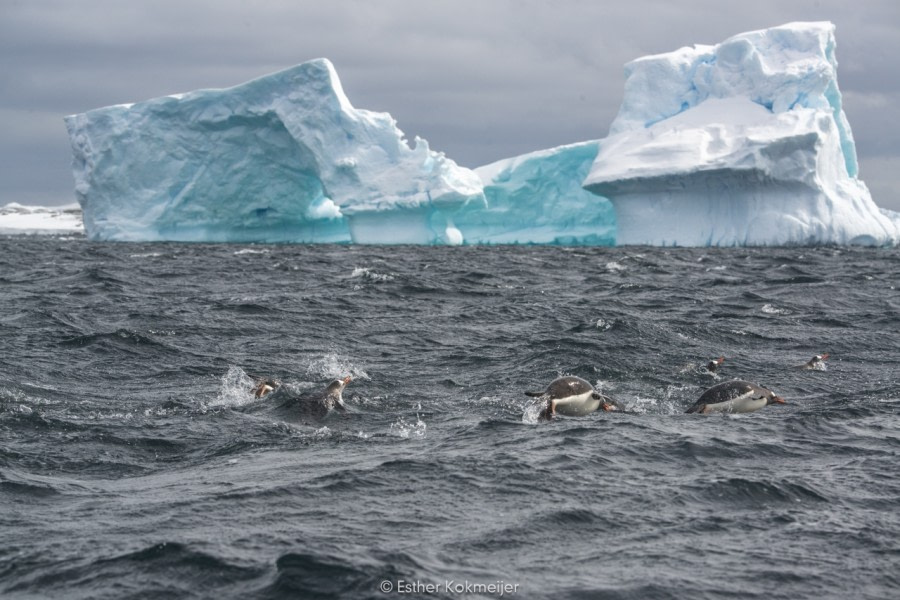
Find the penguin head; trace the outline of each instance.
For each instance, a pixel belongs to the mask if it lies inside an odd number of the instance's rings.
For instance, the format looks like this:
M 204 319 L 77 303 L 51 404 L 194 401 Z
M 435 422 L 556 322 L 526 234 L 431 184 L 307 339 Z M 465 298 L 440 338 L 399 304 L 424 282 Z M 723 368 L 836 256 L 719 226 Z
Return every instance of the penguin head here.
M 326 391 L 330 393 L 342 391 L 347 384 L 352 381 L 352 377 L 349 375 L 341 379 L 337 379 L 331 382 L 328 387 Z
M 725 358 L 724 356 L 712 360 L 706 365 L 707 370 L 713 372 L 724 362 Z
M 345 387 L 353 378 L 349 375 L 341 379 L 334 380 L 326 389 L 326 398 L 329 399 L 334 407 L 340 410 L 345 410 L 346 408 L 343 403 L 342 392 Z
M 767 405 L 776 404 L 774 403 L 782 404 L 786 404 L 786 401 L 781 397 L 777 395 L 773 392 L 769 390 L 767 398 Z

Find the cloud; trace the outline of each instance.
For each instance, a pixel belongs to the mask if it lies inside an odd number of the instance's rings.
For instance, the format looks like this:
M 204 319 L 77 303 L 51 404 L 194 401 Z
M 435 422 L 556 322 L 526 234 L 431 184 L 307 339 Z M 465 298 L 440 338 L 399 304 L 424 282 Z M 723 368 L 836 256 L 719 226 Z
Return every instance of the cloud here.
M 59 205 L 73 199 L 71 174 L 58 158 L 70 153 L 62 116 L 102 106 L 202 88 L 227 87 L 320 56 L 334 61 L 351 102 L 360 108 L 390 112 L 410 138 L 417 134 L 464 166 L 476 166 L 519 153 L 604 136 L 622 100 L 623 64 L 637 57 L 695 43 L 716 43 L 734 34 L 796 20 L 833 20 L 838 28 L 839 76 L 864 169 L 867 159 L 899 156 L 900 120 L 894 94 L 900 84 L 896 55 L 900 54 L 900 8 L 892 1 L 868 1 L 862 9 L 831 0 L 790 2 L 764 0 L 722 8 L 722 3 L 708 0 L 601 3 L 588 0 L 469 0 L 416 2 L 405 0 L 347 0 L 251 3 L 237 0 L 147 2 L 32 0 L 5 4 L 0 30 L 0 204 L 19 200 L 23 190 L 42 190 Z M 878 98 L 889 98 L 893 103 L 869 110 Z

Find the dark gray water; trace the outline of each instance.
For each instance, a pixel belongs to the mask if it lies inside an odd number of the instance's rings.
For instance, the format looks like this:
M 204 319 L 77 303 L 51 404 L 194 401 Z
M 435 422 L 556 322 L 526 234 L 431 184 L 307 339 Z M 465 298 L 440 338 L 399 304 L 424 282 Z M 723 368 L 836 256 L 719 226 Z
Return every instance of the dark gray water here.
M 261 246 L 91 243 L 81 239 L 0 237 L 0 594 L 5 598 L 498 598 L 875 598 L 894 598 L 900 587 L 900 417 L 900 250 L 823 248 L 741 249 Z M 580 375 L 629 407 L 631 414 L 608 413 L 535 424 L 523 391 L 543 387 L 559 374 Z M 293 393 L 322 388 L 333 376 L 354 376 L 344 395 L 351 412 L 309 424 L 251 396 L 247 373 L 278 377 Z M 735 376 L 769 386 L 789 401 L 746 416 L 683 415 L 705 388 Z M 821 351 L 831 353 L 826 372 L 791 368 Z M 717 376 L 697 368 L 718 355 L 727 357 Z

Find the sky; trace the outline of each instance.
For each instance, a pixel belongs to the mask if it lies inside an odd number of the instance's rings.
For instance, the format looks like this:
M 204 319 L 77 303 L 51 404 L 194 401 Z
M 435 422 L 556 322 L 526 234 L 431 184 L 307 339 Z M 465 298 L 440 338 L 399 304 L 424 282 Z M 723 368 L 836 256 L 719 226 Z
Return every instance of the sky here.
M 609 2 L 594 0 L 344 0 L 244 1 L 0 0 L 0 206 L 9 203 L 54 206 L 75 203 L 70 146 L 62 117 L 96 108 L 198 89 L 228 87 L 314 58 L 327 57 L 334 63 L 346 93 L 354 107 L 391 113 L 410 140 L 417 135 L 464 167 L 472 168 L 530 151 L 604 137 L 622 102 L 624 64 L 641 56 L 671 51 L 686 45 L 719 43 L 732 35 L 794 21 L 831 21 L 837 26 L 838 81 L 857 146 L 861 175 L 879 206 L 900 211 L 900 3 L 895 0 L 760 0 L 730 4 L 717 0 L 636 0 Z

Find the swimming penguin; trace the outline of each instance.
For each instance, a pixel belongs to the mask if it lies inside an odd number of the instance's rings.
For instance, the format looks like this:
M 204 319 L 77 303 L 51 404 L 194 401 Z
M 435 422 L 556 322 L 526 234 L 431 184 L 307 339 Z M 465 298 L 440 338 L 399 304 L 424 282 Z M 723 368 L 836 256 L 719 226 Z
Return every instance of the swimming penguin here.
M 724 356 L 716 359 L 711 360 L 706 366 L 706 370 L 711 373 L 714 373 L 723 362 L 724 362 L 725 358 Z
M 588 382 L 581 378 L 574 376 L 565 376 L 556 379 L 549 384 L 545 391 L 541 392 L 525 391 L 527 396 L 545 399 L 547 404 L 538 417 L 544 420 L 550 420 L 557 414 L 568 416 L 584 416 L 600 409 L 607 411 L 623 410 L 622 405 L 614 400 L 597 392 Z
M 321 419 L 325 417 L 334 409 L 346 413 L 346 408 L 343 402 L 342 392 L 346 385 L 351 381 L 353 377 L 349 376 L 332 381 L 323 392 L 293 396 L 287 399 L 281 404 L 279 408 L 288 409 L 293 415 Z
M 818 354 L 814 356 L 806 363 L 795 365 L 795 368 L 798 368 L 808 370 L 812 370 L 825 371 L 827 368 L 824 361 L 828 359 L 829 355 L 827 352 L 822 354 Z
M 257 385 L 251 390 L 255 398 L 260 398 L 272 392 L 280 386 L 280 382 L 266 378 L 257 378 Z
M 718 413 L 751 413 L 772 403 L 786 404 L 785 400 L 767 388 L 742 380 L 733 380 L 718 384 L 704 392 L 694 405 L 689 408 L 685 413 L 698 413 L 703 414 Z

